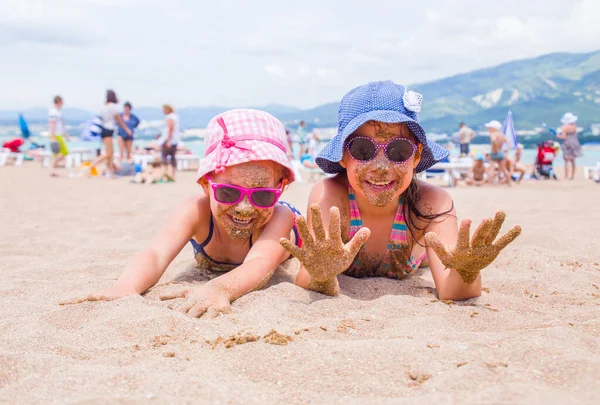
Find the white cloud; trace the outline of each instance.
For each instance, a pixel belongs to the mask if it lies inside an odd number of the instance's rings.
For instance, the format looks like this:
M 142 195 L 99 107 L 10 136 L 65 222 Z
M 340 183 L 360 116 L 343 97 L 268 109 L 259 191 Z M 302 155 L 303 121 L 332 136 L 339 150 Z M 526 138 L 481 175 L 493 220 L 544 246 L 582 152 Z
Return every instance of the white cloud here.
M 257 105 L 275 102 L 307 107 L 339 99 L 348 89 L 371 80 L 390 78 L 406 84 L 427 81 L 508 61 L 558 51 L 580 52 L 600 49 L 600 3 L 596 0 L 505 0 L 491 3 L 474 0 L 431 0 L 426 5 L 388 0 L 374 3 L 358 0 L 336 1 L 306 0 L 292 3 L 273 0 L 202 2 L 190 0 L 96 0 L 92 1 L 60 0 L 3 0 L 3 11 L 0 15 L 0 54 L 11 63 L 0 63 L 0 109 L 47 105 L 54 94 L 63 94 L 68 104 L 91 108 L 99 105 L 105 89 L 111 87 L 138 106 L 161 105 L 165 100 L 178 105 Z

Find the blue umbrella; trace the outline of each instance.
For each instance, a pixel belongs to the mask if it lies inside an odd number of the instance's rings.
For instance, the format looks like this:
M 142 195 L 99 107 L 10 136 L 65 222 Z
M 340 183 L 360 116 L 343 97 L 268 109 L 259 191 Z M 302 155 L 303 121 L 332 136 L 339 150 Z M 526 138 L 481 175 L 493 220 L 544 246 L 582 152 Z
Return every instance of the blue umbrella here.
M 513 121 L 512 116 L 512 111 L 509 110 L 509 111 L 503 125 L 503 132 L 507 138 L 510 145 L 511 149 L 515 149 L 517 145 L 517 138 L 515 133 Z
M 22 135 L 22 136 L 24 139 L 28 139 L 31 135 L 27 124 L 22 114 L 20 112 L 19 114 L 19 124 Z

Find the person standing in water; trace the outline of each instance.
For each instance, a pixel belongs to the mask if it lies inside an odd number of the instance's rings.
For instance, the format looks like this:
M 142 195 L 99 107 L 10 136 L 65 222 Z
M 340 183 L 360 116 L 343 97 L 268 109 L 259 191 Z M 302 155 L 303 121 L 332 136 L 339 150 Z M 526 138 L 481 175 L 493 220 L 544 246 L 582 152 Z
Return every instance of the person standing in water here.
M 578 137 L 576 124 L 578 117 L 569 111 L 562 117 L 561 121 L 562 125 L 560 134 L 557 134 L 557 138 L 563 140 L 562 146 L 563 156 L 565 163 L 565 179 L 574 180 L 576 166 L 575 163 L 575 159 L 583 155 Z M 571 165 L 572 170 L 569 177 L 569 165 Z
M 467 127 L 465 123 L 461 123 L 459 132 L 460 144 L 460 156 L 465 157 L 469 155 L 470 151 L 470 142 L 477 136 L 475 132 L 471 128 Z

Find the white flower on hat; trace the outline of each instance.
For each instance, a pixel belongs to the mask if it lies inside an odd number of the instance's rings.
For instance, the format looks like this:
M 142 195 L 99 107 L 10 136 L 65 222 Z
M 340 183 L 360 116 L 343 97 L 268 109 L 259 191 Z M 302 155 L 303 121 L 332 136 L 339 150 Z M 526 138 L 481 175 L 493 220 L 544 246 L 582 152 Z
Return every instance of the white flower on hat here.
M 415 92 L 411 90 L 406 90 L 403 96 L 403 102 L 406 109 L 413 112 L 419 113 L 421 109 L 421 104 L 423 100 L 422 94 Z

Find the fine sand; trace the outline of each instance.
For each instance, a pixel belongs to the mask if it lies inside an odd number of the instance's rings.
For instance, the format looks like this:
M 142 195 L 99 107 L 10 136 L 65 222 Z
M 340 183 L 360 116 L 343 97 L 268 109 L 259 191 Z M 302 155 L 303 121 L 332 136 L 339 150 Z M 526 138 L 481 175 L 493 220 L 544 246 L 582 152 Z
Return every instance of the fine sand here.
M 32 163 L 24 166 L 0 168 L 0 402 L 5 403 L 208 403 L 241 404 L 290 403 L 341 404 L 453 403 L 500 404 L 596 403 L 600 396 L 600 186 L 584 180 L 527 182 L 517 187 L 450 188 L 460 217 L 470 217 L 476 223 L 501 208 L 509 214 L 503 230 L 520 223 L 524 232 L 483 274 L 484 293 L 480 298 L 455 303 L 438 301 L 428 268 L 407 280 L 340 278 L 342 294 L 334 299 L 298 287 L 292 284 L 299 265 L 295 260 L 287 261 L 264 290 L 251 293 L 233 303 L 233 313 L 213 319 L 193 319 L 171 310 L 157 296 L 192 280 L 203 283 L 207 275 L 196 270 L 191 247 L 187 245 L 149 294 L 112 301 L 60 306 L 59 301 L 82 296 L 112 284 L 134 252 L 146 245 L 181 199 L 200 191 L 191 172 L 181 174 L 177 184 L 135 185 L 124 179 L 49 178 L 47 171 Z M 283 197 L 304 210 L 311 184 L 295 184 Z

